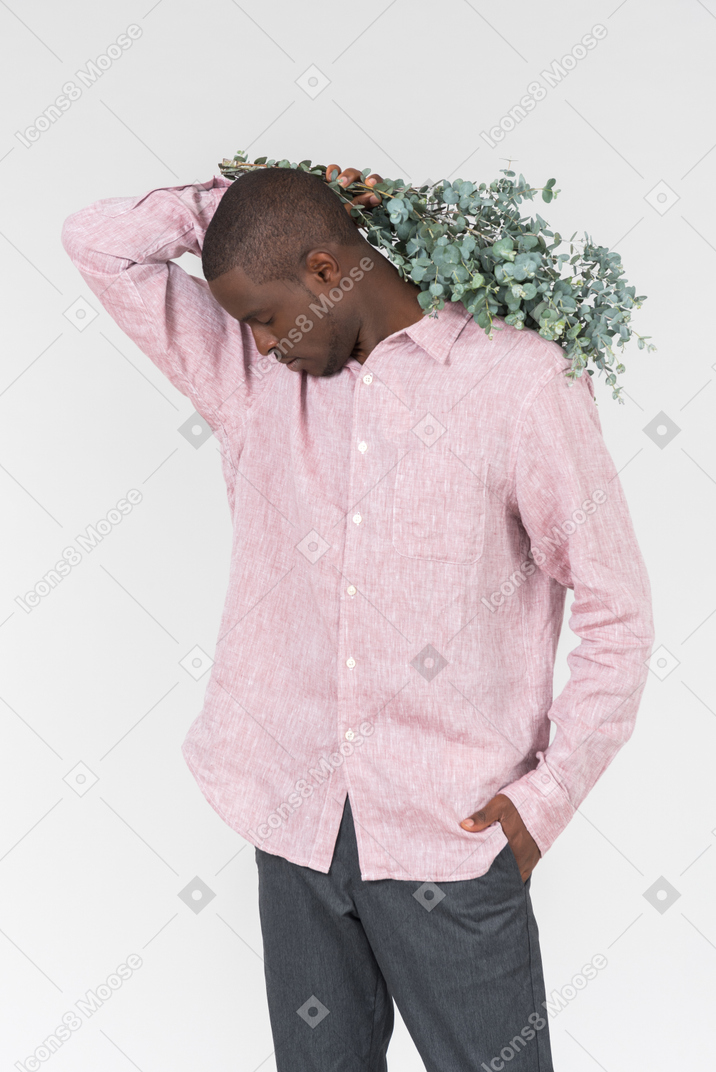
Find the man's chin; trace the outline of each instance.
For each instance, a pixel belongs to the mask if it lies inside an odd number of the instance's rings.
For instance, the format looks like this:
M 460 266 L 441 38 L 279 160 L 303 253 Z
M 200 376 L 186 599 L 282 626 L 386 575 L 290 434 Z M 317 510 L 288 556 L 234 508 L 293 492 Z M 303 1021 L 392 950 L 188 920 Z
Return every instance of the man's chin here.
M 351 356 L 344 357 L 333 354 L 322 366 L 320 358 L 310 358 L 297 356 L 290 360 L 280 362 L 284 367 L 295 372 L 305 372 L 309 375 L 316 377 L 330 377 L 340 372 Z
M 347 357 L 335 356 L 330 357 L 323 369 L 319 374 L 322 377 L 329 377 L 334 375 L 341 371 L 350 359 L 350 354 Z
M 325 369 L 321 369 L 319 361 L 315 358 L 303 357 L 296 357 L 289 361 L 282 361 L 283 367 L 293 372 L 306 372 L 311 376 L 327 376 L 331 375 L 330 364 L 330 360 L 326 365 Z

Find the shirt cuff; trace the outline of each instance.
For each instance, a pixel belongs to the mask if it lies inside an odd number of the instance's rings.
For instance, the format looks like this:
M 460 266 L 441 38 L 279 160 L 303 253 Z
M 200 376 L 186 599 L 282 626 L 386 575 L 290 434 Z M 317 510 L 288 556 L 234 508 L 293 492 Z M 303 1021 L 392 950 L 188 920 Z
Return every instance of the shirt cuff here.
M 576 810 L 569 799 L 567 794 L 544 760 L 544 753 L 538 751 L 537 758 L 539 762 L 536 768 L 499 791 L 510 799 L 517 809 L 524 824 L 536 843 L 542 855 L 549 849 L 558 836 L 565 828 Z

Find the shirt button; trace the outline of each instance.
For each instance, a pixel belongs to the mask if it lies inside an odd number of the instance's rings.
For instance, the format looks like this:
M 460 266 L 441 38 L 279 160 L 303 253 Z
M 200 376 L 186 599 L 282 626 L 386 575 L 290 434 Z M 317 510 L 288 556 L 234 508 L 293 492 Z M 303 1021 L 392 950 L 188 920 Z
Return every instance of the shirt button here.
M 354 731 L 351 730 L 353 729 L 349 729 L 344 733 L 345 739 L 350 741 L 354 739 L 355 735 Z
M 373 378 L 372 374 L 368 373 L 363 377 L 363 381 L 366 385 L 370 385 L 372 382 Z
M 347 593 L 349 596 L 353 596 L 357 593 L 357 589 L 355 586 L 351 585 L 347 587 Z
M 355 667 L 356 663 L 353 657 L 349 657 L 346 661 L 346 666 L 351 669 Z
M 360 524 L 362 520 L 362 515 L 359 513 L 357 513 L 353 515 L 352 519 L 355 524 Z
M 361 441 L 358 445 L 358 449 L 361 453 L 365 453 L 367 451 L 368 447 L 367 443 L 363 441 Z

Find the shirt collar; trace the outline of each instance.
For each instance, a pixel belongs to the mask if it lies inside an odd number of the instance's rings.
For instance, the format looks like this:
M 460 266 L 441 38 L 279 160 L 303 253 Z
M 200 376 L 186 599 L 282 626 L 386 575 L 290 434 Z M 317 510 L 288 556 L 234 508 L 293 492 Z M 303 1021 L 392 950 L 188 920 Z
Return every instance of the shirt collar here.
M 446 302 L 444 308 L 438 312 L 437 317 L 426 315 L 399 333 L 407 335 L 430 356 L 442 364 L 446 363 L 452 347 L 471 315 L 461 302 Z

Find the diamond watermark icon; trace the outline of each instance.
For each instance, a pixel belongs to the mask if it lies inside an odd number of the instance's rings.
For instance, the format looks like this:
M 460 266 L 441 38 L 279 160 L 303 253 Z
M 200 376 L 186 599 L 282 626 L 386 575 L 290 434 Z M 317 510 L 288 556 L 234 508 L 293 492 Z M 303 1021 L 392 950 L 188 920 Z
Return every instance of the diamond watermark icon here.
M 297 550 L 306 558 L 309 563 L 314 564 L 333 546 L 323 539 L 315 530 L 311 530 L 296 546 Z
M 547 796 L 552 793 L 557 786 L 557 782 L 545 768 L 541 770 L 535 769 L 529 773 L 527 780 L 538 789 L 542 795 Z
M 179 661 L 179 665 L 183 667 L 197 682 L 213 664 L 213 659 L 197 645 Z
M 448 665 L 447 660 L 429 643 L 410 663 L 429 683 Z
M 329 1015 L 329 1011 L 323 1003 L 312 994 L 311 997 L 297 1010 L 297 1014 L 312 1028 L 315 1028 L 325 1017 Z
M 81 332 L 99 315 L 95 309 L 81 296 L 64 311 L 63 315 Z
M 650 191 L 645 195 L 644 199 L 662 216 L 680 199 L 680 196 L 668 186 L 663 179 Z
M 645 662 L 650 671 L 662 681 L 671 674 L 674 669 L 680 665 L 680 661 L 662 644 L 658 649 L 657 648 Z
M 664 914 L 681 895 L 677 889 L 662 876 L 644 892 L 643 896 L 660 914 Z
M 83 796 L 99 779 L 84 762 L 81 761 L 65 775 L 63 779 L 79 796 Z
M 445 432 L 447 429 L 428 412 L 412 429 L 413 432 L 426 446 L 431 447 Z
M 297 85 L 313 100 L 330 84 L 331 80 L 321 72 L 319 68 L 312 64 L 301 76 L 295 80 Z
M 681 432 L 681 428 L 663 411 L 656 415 L 642 430 L 661 450 L 665 447 Z
M 424 882 L 412 895 L 429 913 L 434 908 L 445 898 L 446 894 L 435 883 L 429 882 Z
M 198 449 L 213 434 L 213 430 L 206 420 L 196 411 L 193 415 L 178 428 L 178 432 L 193 446 Z
M 189 884 L 178 893 L 178 897 L 196 914 L 200 913 L 206 906 L 217 895 L 196 875 Z

